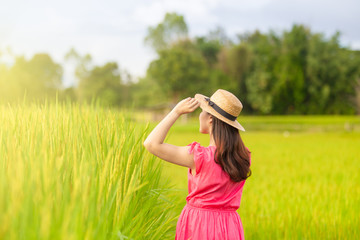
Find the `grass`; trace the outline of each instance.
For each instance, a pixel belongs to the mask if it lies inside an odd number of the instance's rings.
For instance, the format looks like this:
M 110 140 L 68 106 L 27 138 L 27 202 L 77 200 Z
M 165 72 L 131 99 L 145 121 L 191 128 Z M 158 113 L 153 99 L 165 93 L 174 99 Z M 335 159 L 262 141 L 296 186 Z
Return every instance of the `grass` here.
M 252 175 L 245 184 L 240 207 L 238 212 L 242 218 L 246 239 L 360 239 L 360 222 L 358 214 L 360 210 L 360 167 L 359 163 L 360 149 L 360 132 L 335 131 L 329 132 L 289 132 L 285 134 L 280 131 L 248 131 L 241 134 L 246 145 L 252 152 Z M 181 124 L 172 128 L 167 142 L 175 145 L 184 146 L 194 141 L 199 141 L 204 147 L 209 145 L 209 135 L 200 134 L 197 129 L 187 131 L 183 131 Z M 176 187 L 181 190 L 182 198 L 185 199 L 187 192 L 187 169 L 164 162 L 164 176 L 171 176 Z
M 142 142 L 156 123 L 132 122 L 134 115 L 104 108 L 94 105 L 90 106 L 73 104 L 36 104 L 28 106 L 22 104 L 9 106 L 0 105 L 0 239 L 174 239 L 177 219 L 184 205 L 187 192 L 187 169 L 162 161 L 151 155 L 143 148 Z M 243 223 L 246 239 L 360 239 L 360 223 L 358 215 L 360 211 L 360 145 L 359 116 L 287 116 L 257 117 L 243 116 L 242 121 L 247 131 L 240 134 L 252 153 L 252 175 L 245 184 L 239 212 Z M 207 147 L 210 137 L 199 133 L 197 114 L 193 113 L 187 123 L 182 118 L 170 131 L 166 142 L 181 146 L 197 141 Z
M 161 164 L 143 148 L 142 143 L 147 130 L 126 121 L 126 114 L 93 106 L 83 106 L 67 104 L 49 104 L 25 106 L 21 104 L 12 106 L 0 106 L 0 216 L 0 239 L 166 239 L 172 237 L 177 219 L 174 209 L 178 206 L 178 199 L 168 183 L 161 178 Z

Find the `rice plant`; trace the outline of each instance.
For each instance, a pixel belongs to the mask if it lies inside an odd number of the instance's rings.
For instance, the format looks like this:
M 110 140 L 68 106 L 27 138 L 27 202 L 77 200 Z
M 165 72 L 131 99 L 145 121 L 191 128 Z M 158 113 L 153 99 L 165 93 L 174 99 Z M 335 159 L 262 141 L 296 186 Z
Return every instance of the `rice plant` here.
M 178 206 L 179 199 L 169 189 L 169 182 L 161 177 L 162 166 L 160 161 L 146 151 L 142 144 L 148 132 L 148 127 L 139 127 L 128 119 L 126 113 L 108 109 L 94 105 L 83 105 L 67 103 L 0 105 L 0 239 L 166 239 L 173 238 L 177 217 L 173 210 L 174 206 Z

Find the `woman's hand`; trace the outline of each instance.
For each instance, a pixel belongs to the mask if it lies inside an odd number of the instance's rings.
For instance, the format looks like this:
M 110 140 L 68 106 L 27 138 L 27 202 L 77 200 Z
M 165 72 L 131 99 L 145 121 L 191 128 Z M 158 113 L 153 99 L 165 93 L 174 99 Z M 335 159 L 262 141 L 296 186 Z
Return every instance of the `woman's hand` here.
M 174 107 L 173 111 L 180 115 L 192 112 L 197 108 L 200 106 L 200 102 L 194 98 L 189 97 L 187 98 L 182 100 Z

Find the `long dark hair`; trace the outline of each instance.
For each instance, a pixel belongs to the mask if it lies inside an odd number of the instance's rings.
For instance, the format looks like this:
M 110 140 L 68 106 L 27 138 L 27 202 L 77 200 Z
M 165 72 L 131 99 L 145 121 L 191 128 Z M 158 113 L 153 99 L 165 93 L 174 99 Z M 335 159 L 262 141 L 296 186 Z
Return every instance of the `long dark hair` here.
M 220 120 L 214 116 L 210 114 L 213 120 L 212 123 L 212 132 L 216 147 L 214 158 L 215 162 L 220 165 L 225 172 L 228 173 L 232 181 L 239 182 L 246 179 L 251 176 L 252 173 L 250 167 L 250 154 L 251 152 L 246 149 L 244 144 L 242 140 L 238 129 Z

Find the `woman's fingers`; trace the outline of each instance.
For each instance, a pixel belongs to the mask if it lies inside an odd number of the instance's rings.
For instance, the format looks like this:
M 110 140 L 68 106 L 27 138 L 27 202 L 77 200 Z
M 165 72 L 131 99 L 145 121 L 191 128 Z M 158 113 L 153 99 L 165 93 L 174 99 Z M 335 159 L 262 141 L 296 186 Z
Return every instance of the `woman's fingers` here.
M 200 105 L 200 102 L 197 101 L 193 103 L 193 106 L 196 106 Z
M 197 100 L 195 101 L 192 103 L 191 103 L 190 107 L 192 108 L 196 108 L 195 109 L 200 106 L 200 102 L 198 102 Z
M 200 106 L 200 102 L 198 100 L 194 98 L 189 97 L 185 99 L 188 106 L 187 106 L 191 112 L 195 110 L 196 108 Z

